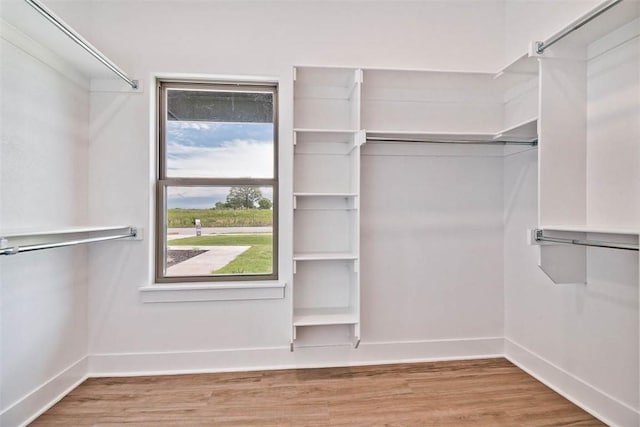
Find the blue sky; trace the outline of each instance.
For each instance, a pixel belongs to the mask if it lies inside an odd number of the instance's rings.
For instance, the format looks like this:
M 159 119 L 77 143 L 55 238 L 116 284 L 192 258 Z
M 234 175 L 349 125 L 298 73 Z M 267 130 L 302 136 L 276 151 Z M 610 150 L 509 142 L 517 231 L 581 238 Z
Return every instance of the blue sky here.
M 238 177 L 269 178 L 273 177 L 273 123 L 233 123 L 168 121 L 166 140 L 167 148 L 167 173 L 169 177 L 212 177 L 231 178 Z M 229 188 L 180 187 L 169 191 L 167 195 L 167 204 L 169 208 L 179 207 L 186 208 L 210 208 L 218 201 L 225 201 Z M 271 188 L 263 190 L 263 196 L 272 198 Z

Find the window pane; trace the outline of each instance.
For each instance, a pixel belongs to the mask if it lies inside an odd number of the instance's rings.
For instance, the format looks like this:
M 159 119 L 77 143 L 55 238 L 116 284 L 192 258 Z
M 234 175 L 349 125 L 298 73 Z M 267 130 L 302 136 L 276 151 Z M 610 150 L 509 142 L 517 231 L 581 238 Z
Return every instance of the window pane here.
M 166 177 L 243 178 L 274 178 L 274 147 L 273 94 L 261 92 L 235 92 L 168 89 L 167 93 L 166 124 L 165 129 Z
M 273 273 L 273 187 L 241 186 L 209 186 L 205 187 L 173 186 L 166 188 L 166 218 L 165 277 L 211 276 L 236 276 L 269 275 Z

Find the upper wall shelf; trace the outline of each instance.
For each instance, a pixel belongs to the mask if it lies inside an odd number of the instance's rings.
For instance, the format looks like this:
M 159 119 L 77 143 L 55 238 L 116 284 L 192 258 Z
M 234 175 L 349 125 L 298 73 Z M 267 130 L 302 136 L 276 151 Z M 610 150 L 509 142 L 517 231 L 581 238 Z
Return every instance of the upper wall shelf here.
M 0 230 L 0 237 L 9 238 L 22 238 L 38 236 L 45 236 L 68 235 L 84 233 L 121 231 L 130 228 L 129 226 L 73 226 L 75 227 L 47 228 L 13 229 L 9 230 Z
M 367 141 L 387 141 L 410 142 L 454 143 L 498 144 L 536 145 L 537 141 L 537 118 L 531 118 L 523 122 L 497 132 L 493 133 L 453 132 L 426 132 L 404 131 L 393 131 L 371 130 L 366 132 Z
M 617 228 L 602 226 L 587 226 L 565 225 L 551 225 L 540 228 L 545 231 L 573 232 L 582 233 L 591 233 L 623 235 L 633 235 L 637 236 L 640 235 L 640 229 L 622 228 Z
M 537 58 L 524 54 L 505 66 L 505 67 L 499 70 L 493 77 L 496 79 L 521 76 L 519 77 L 536 76 L 538 73 L 538 63 Z
M 640 17 L 640 2 L 631 0 L 607 0 L 571 23 L 562 30 L 536 45 L 537 53 L 546 56 L 553 56 L 557 54 L 556 49 L 561 52 L 562 57 L 567 54 L 574 55 L 579 52 L 587 53 L 581 49 L 603 38 L 615 30 L 623 27 Z M 561 44 L 554 44 L 562 40 Z
M 52 55 L 45 52 L 53 52 L 57 58 L 49 58 L 52 62 L 57 63 L 59 71 L 76 78 L 80 75 L 88 79 L 96 78 L 101 79 L 121 78 L 132 90 L 138 89 L 138 82 L 132 79 L 117 65 L 49 9 L 37 0 L 5 0 L 0 8 L 0 17 L 3 22 L 0 28 L 2 38 L 39 57 Z
M 538 121 L 536 117 L 534 117 L 507 128 L 499 131 L 494 135 L 494 139 L 506 141 L 532 141 L 537 140 L 538 131 L 537 130 Z
M 45 230 L 25 230 L 21 231 L 15 230 L 7 230 L 0 235 L 0 255 L 11 255 L 38 250 L 49 249 L 105 241 L 123 239 L 129 239 L 139 237 L 138 231 L 135 227 L 127 226 L 115 226 L 111 227 L 68 227 L 59 229 Z

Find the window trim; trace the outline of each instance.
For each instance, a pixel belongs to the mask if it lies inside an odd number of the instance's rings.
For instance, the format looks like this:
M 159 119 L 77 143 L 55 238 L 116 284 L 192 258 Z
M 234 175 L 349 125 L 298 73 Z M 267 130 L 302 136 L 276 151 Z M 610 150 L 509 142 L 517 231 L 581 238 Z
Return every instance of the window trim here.
M 278 83 L 240 81 L 164 79 L 158 78 L 156 82 L 156 163 L 156 176 L 155 221 L 156 225 L 155 248 L 155 283 L 159 284 L 241 282 L 255 282 L 278 281 L 279 277 L 279 173 L 278 155 L 279 151 L 278 136 L 279 132 L 278 111 Z M 271 274 L 247 275 L 164 276 L 164 264 L 166 245 L 166 188 L 170 186 L 233 186 L 235 185 L 269 186 L 273 188 L 272 227 L 273 249 Z M 170 178 L 166 176 L 166 142 L 165 138 L 166 96 L 167 89 L 185 89 L 236 92 L 264 92 L 273 94 L 273 178 Z

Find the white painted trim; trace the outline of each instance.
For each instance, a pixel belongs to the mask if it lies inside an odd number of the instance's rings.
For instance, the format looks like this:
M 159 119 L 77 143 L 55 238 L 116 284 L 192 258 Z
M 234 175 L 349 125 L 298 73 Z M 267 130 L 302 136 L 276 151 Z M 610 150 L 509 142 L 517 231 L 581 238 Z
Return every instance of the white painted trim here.
M 407 363 L 490 358 L 503 357 L 503 338 L 499 337 L 425 341 L 381 342 L 362 342 L 357 350 L 349 346 L 296 347 L 293 353 L 288 346 L 276 347 L 173 352 L 111 354 L 95 354 L 89 356 L 89 372 L 92 377 L 130 376 L 145 375 L 161 375 L 242 371 L 334 367 L 403 363 Z
M 5 21 L 0 18 L 0 38 L 11 44 L 22 51 L 56 71 L 61 75 L 84 89 L 89 89 L 90 83 L 88 78 L 69 63 L 47 48 L 46 48 Z
M 199 80 L 215 82 L 215 81 L 226 82 L 231 82 L 235 83 L 242 82 L 256 83 L 273 84 L 279 85 L 280 78 L 275 76 L 262 76 L 223 74 L 188 73 L 162 72 L 154 72 L 152 75 L 152 82 L 159 80 Z
M 286 282 L 274 281 L 250 282 L 240 281 L 238 282 L 228 282 L 210 285 L 208 284 L 201 285 L 188 283 L 167 285 L 159 284 L 144 286 L 139 288 L 141 301 L 147 303 L 188 302 L 205 301 L 248 300 L 275 299 L 283 299 L 285 295 Z
M 88 378 L 88 373 L 89 359 L 85 356 L 65 369 L 25 396 L 5 409 L 0 414 L 0 425 L 5 426 L 26 426 L 59 401 Z
M 598 389 L 571 373 L 554 364 L 521 345 L 505 337 L 505 356 L 508 360 L 533 377 L 578 406 L 610 426 L 640 426 L 640 411 Z

